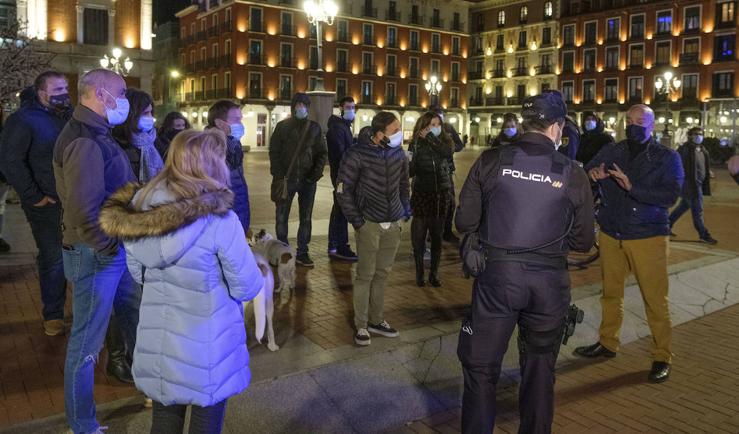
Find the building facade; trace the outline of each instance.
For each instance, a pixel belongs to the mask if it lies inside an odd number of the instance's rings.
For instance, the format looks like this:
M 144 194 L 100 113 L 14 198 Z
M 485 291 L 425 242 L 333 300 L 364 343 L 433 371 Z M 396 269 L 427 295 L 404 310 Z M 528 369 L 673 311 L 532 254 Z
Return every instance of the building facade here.
M 79 76 L 92 69 L 100 67 L 100 59 L 105 55 L 111 56 L 112 47 L 119 47 L 122 51 L 124 60 L 127 56 L 133 63 L 133 67 L 126 79 L 129 85 L 151 92 L 151 80 L 153 73 L 153 65 L 151 52 L 152 42 L 152 0 L 16 0 L 16 12 L 18 21 L 25 26 L 27 35 L 37 39 L 36 46 L 41 51 L 53 53 L 52 67 L 66 75 L 70 85 L 70 93 L 75 101 L 77 96 L 77 81 Z
M 173 20 L 155 26 L 155 37 L 153 41 L 154 73 L 152 79 L 152 95 L 155 106 L 155 116 L 159 119 L 163 119 L 169 112 L 179 110 L 178 99 L 180 83 L 179 56 L 180 41 L 179 36 L 179 24 L 177 20 Z
M 355 132 L 369 124 L 373 115 L 381 109 L 393 111 L 401 119 L 406 138 L 410 136 L 415 121 L 431 101 L 424 84 L 435 74 L 443 85 L 437 101 L 449 111 L 448 117 L 462 132 L 466 128 L 468 33 L 467 23 L 468 3 L 462 0 L 360 1 L 337 1 L 339 12 L 332 26 L 323 25 L 323 74 L 325 90 L 337 93 L 335 97 L 352 96 L 358 104 L 357 119 L 354 124 Z M 236 99 L 243 104 L 246 135 L 242 143 L 252 147 L 267 147 L 270 134 L 277 122 L 290 115 L 289 101 L 295 92 L 313 90 L 319 74 L 316 27 L 309 24 L 299 0 L 246 1 L 242 0 L 208 0 L 179 11 L 181 44 L 180 55 L 181 84 L 180 97 L 182 110 L 197 127 L 204 124 L 208 106 L 220 98 Z
M 705 127 L 707 135 L 725 138 L 734 134 L 739 103 L 739 85 L 736 76 L 739 66 L 736 50 L 737 40 L 737 1 L 717 0 L 648 1 L 642 0 L 596 0 L 563 2 L 561 18 L 560 60 L 561 72 L 559 85 L 575 117 L 586 111 L 596 111 L 621 138 L 625 124 L 625 112 L 630 105 L 637 103 L 649 104 L 654 110 L 658 119 L 657 132 L 669 131 L 673 142 L 683 141 L 687 128 L 700 124 Z M 655 85 L 659 78 L 663 86 Z
M 503 114 L 507 112 L 520 113 L 523 98 L 557 87 L 557 43 L 559 28 L 557 22 L 558 2 L 537 0 L 533 1 L 489 0 L 472 5 L 470 11 L 472 35 L 470 40 L 471 51 L 468 66 L 468 92 L 471 127 L 470 136 L 480 143 L 500 132 Z

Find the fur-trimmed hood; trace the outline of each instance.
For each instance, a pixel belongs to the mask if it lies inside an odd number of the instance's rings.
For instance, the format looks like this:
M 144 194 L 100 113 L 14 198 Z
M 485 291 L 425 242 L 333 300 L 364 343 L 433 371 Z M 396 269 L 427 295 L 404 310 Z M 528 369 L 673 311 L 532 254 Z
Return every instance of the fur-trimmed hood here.
M 133 209 L 132 203 L 141 191 L 141 185 L 129 184 L 112 195 L 102 207 L 99 220 L 102 230 L 110 236 L 122 239 L 128 252 L 147 267 L 161 268 L 176 262 L 197 240 L 205 229 L 212 216 L 224 216 L 229 213 L 233 202 L 233 193 L 226 189 L 202 194 L 196 198 L 176 200 L 164 185 L 157 187 L 142 205 L 142 210 Z

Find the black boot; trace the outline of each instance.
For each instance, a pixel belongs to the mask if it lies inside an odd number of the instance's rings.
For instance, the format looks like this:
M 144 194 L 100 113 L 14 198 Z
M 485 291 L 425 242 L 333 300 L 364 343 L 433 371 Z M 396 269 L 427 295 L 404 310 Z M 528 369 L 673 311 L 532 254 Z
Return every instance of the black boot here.
M 441 283 L 438 278 L 438 269 L 440 264 L 441 254 L 441 249 L 435 249 L 432 246 L 429 280 L 430 285 L 434 287 L 440 287 Z
M 415 260 L 416 274 L 416 285 L 419 287 L 425 287 L 424 274 L 424 258 L 423 260 L 424 252 L 422 251 L 414 253 Z
M 117 322 L 114 315 L 112 315 L 109 324 L 106 334 L 106 345 L 108 353 L 108 358 L 106 368 L 107 374 L 124 383 L 134 383 L 131 371 L 131 365 L 128 360 L 126 345 Z

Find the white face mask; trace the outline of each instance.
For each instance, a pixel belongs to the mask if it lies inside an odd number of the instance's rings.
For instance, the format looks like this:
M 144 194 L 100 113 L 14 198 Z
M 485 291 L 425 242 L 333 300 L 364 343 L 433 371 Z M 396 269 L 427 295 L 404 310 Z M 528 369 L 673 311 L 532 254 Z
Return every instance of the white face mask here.
M 103 88 L 103 92 L 104 91 L 112 98 L 116 101 L 116 107 L 111 109 L 105 106 L 107 120 L 110 125 L 120 125 L 124 123 L 129 113 L 130 108 L 130 104 L 126 97 L 121 98 L 117 98 L 113 96 L 110 92 Z
M 442 130 L 441 126 L 430 127 L 430 131 L 434 136 L 439 137 L 442 131 Z
M 585 130 L 590 131 L 595 129 L 596 127 L 596 121 L 592 121 L 592 120 L 590 121 L 586 121 L 584 125 Z
M 698 145 L 701 145 L 703 141 L 703 136 L 701 135 L 697 135 L 693 137 L 693 142 Z
M 396 148 L 398 147 L 402 144 L 403 136 L 402 131 L 398 131 L 398 132 L 388 137 L 389 141 L 390 142 L 386 145 L 392 148 Z
M 139 118 L 138 125 L 138 129 L 144 132 L 146 132 L 151 131 L 154 127 L 155 120 L 153 117 L 149 116 L 142 116 Z
M 229 126 L 231 131 L 230 135 L 236 139 L 236 140 L 240 140 L 243 136 L 245 132 L 245 129 L 242 123 L 236 123 L 234 124 L 230 124 Z
M 343 113 L 342 118 L 348 121 L 353 121 L 355 117 L 355 111 L 350 109 L 351 110 L 345 110 Z
M 517 129 L 515 128 L 505 128 L 503 131 L 506 136 L 510 138 L 515 136 L 517 132 Z
M 296 118 L 300 119 L 304 119 L 307 118 L 308 114 L 308 112 L 307 108 L 306 108 L 302 107 L 304 108 L 299 108 L 295 109 L 295 114 Z

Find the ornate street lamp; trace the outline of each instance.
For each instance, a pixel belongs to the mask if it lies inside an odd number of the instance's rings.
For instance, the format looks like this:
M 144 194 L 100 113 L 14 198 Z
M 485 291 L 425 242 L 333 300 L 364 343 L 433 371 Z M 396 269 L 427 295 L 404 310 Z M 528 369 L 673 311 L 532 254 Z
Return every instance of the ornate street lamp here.
M 319 75 L 316 81 L 315 88 L 316 91 L 324 91 L 323 78 L 322 47 L 321 23 L 325 23 L 330 26 L 334 24 L 334 19 L 338 12 L 338 7 L 333 0 L 308 0 L 304 2 L 304 10 L 307 15 L 309 24 L 316 26 L 318 66 L 318 71 Z
M 432 75 L 429 79 L 425 84 L 425 88 L 429 94 L 431 101 L 431 105 L 438 105 L 438 96 L 441 91 L 442 86 L 436 75 Z
M 113 48 L 111 52 L 112 57 L 110 57 L 106 54 L 99 60 L 101 67 L 111 70 L 122 76 L 127 76 L 133 68 L 133 60 L 132 62 L 128 56 L 123 60 L 121 59 L 122 51 L 120 48 Z
M 668 95 L 673 92 L 677 92 L 682 84 L 680 79 L 674 77 L 672 71 L 667 71 L 660 77 L 658 76 L 655 81 L 655 87 L 658 93 L 664 95 Z

